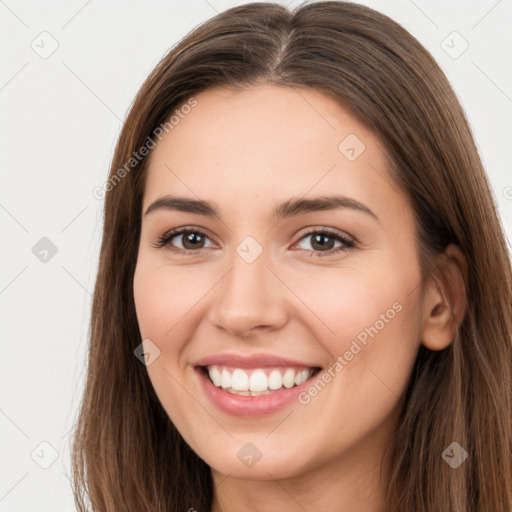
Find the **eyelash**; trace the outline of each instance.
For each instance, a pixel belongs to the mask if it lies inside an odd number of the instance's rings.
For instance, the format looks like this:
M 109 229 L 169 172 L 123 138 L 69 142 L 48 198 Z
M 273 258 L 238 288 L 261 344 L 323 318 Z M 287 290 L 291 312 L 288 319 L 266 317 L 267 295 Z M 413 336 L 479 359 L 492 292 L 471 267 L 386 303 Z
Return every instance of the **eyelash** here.
M 327 251 L 317 251 L 311 250 L 315 255 L 315 257 L 319 257 L 330 256 L 340 252 L 344 252 L 356 247 L 355 242 L 349 238 L 336 232 L 326 229 L 313 229 L 302 235 L 299 241 L 309 236 L 316 234 L 325 235 L 335 240 L 343 243 L 345 247 L 339 247 L 331 249 Z M 177 236 L 191 233 L 195 234 L 199 234 L 207 238 L 209 238 L 205 232 L 197 228 L 192 229 L 188 228 L 176 228 L 165 233 L 157 239 L 153 246 L 156 248 L 161 248 L 167 245 L 169 245 L 170 250 L 179 254 L 189 255 L 191 253 L 198 252 L 198 250 L 186 250 L 174 247 L 169 244 L 170 241 Z

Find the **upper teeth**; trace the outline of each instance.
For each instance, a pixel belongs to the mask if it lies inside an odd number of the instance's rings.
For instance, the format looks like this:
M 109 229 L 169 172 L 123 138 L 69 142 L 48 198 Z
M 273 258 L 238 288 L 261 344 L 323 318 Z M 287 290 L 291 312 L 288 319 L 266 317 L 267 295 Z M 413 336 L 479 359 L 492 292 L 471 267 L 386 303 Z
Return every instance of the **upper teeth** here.
M 231 368 L 214 365 L 208 367 L 208 371 L 210 378 L 215 386 L 238 391 L 262 392 L 281 389 L 282 387 L 289 388 L 304 382 L 312 375 L 313 369 L 276 368 L 272 369 L 268 368 L 264 369 L 245 370 L 238 368 Z

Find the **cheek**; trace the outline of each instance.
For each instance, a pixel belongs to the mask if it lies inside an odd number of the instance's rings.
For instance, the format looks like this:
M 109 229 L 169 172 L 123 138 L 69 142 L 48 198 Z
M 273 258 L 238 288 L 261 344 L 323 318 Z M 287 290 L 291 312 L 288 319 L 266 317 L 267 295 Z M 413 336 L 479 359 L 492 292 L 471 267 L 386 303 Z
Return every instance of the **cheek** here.
M 146 368 L 155 392 L 172 421 L 179 426 L 189 414 L 185 406 L 190 407 L 189 397 L 178 382 L 181 378 L 181 357 L 187 341 L 187 333 L 190 329 L 190 316 L 186 316 L 198 299 L 198 291 L 194 291 L 186 282 L 180 282 L 179 277 L 171 268 L 156 264 L 149 258 L 138 258 L 133 281 L 134 299 L 137 318 L 142 340 L 149 340 L 158 347 L 159 355 Z M 191 429 L 189 426 L 183 430 Z
M 157 265 L 143 258 L 138 261 L 134 277 L 134 298 L 137 317 L 142 337 L 154 339 L 158 346 L 181 337 L 176 335 L 183 330 L 183 326 L 189 321 L 189 314 L 204 292 L 194 283 L 189 274 L 185 275 L 177 269 L 163 265 Z M 171 347 L 159 346 L 163 350 Z
M 294 292 L 305 306 L 303 320 L 313 314 L 309 327 L 317 326 L 315 330 L 319 338 L 329 345 L 333 349 L 344 350 L 346 341 L 358 337 L 364 341 L 366 329 L 376 325 L 378 331 L 391 330 L 388 328 L 392 323 L 399 333 L 408 325 L 418 325 L 417 304 L 418 298 L 413 291 L 413 283 L 419 282 L 420 276 L 416 270 L 400 272 L 396 265 L 388 265 L 382 264 L 372 270 L 367 267 L 364 272 L 354 268 L 312 269 L 308 272 L 297 272 L 286 280 L 292 283 Z
M 319 444 L 334 435 L 339 436 L 339 441 L 331 443 L 331 450 L 335 444 L 340 450 L 344 443 L 343 439 L 354 439 L 355 432 L 377 430 L 396 409 L 400 397 L 406 388 L 418 349 L 421 335 L 421 314 L 419 289 L 412 291 L 411 283 L 418 282 L 419 274 L 404 272 L 400 275 L 397 268 L 391 278 L 379 279 L 377 273 L 339 272 L 339 278 L 332 277 L 322 282 L 322 293 L 307 293 L 306 281 L 297 293 L 319 316 L 329 329 L 315 318 L 310 324 L 320 326 L 314 328 L 316 338 L 332 356 L 333 361 L 320 378 L 325 384 L 317 381 L 302 395 L 301 399 L 311 417 L 321 416 L 327 420 L 316 431 L 315 438 Z M 346 420 L 349 410 L 351 421 Z
M 403 391 L 411 371 L 421 339 L 422 316 L 420 290 L 421 275 L 418 265 L 399 265 L 393 255 L 387 254 L 372 265 L 364 265 L 365 272 L 349 267 L 317 271 L 315 275 L 295 274 L 294 290 L 314 315 L 308 323 L 316 338 L 340 365 L 333 369 L 333 374 L 344 376 L 336 379 L 340 388 L 350 394 L 343 399 L 355 402 L 388 393 L 387 386 L 398 395 Z M 415 258 L 413 253 L 408 258 Z

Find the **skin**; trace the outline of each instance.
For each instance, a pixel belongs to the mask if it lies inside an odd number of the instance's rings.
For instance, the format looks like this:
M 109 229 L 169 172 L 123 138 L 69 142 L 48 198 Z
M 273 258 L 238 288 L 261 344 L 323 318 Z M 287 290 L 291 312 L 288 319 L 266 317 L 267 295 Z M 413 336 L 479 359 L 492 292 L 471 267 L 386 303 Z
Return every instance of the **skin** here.
M 464 280 L 465 259 L 456 246 L 449 246 L 445 263 L 450 279 L 440 282 L 422 280 L 414 237 L 415 221 L 411 207 L 386 170 L 383 148 L 378 139 L 335 101 L 315 90 L 258 85 L 240 92 L 217 87 L 196 95 L 197 106 L 158 142 L 151 155 L 143 201 L 143 213 L 153 201 L 166 194 L 213 201 L 219 208 L 220 218 L 162 209 L 143 215 L 138 258 L 134 279 L 134 298 L 142 339 L 150 339 L 161 353 L 146 369 L 161 403 L 187 443 L 211 468 L 216 489 L 212 511 L 356 511 L 375 512 L 383 510 L 389 462 L 386 456 L 380 466 L 420 343 L 435 351 L 450 345 L 465 308 Z M 347 352 L 356 336 L 380 319 L 396 302 L 402 307 L 306 406 L 296 402 L 270 415 L 253 418 L 232 416 L 217 409 L 206 397 L 192 366 L 201 357 L 227 352 L 246 354 L 267 353 L 301 360 L 326 369 Z M 372 210 L 379 219 L 349 208 L 305 213 L 276 222 L 271 216 L 272 208 L 288 199 L 329 195 L 335 192 L 357 200 Z M 184 236 L 176 236 L 166 247 L 154 248 L 155 241 L 171 228 L 201 228 L 208 237 L 187 246 L 189 254 L 177 254 L 169 247 L 184 248 Z M 309 228 L 327 228 L 357 240 L 355 247 L 342 250 L 343 242 L 333 242 L 325 249 L 314 244 L 314 236 L 303 236 Z M 235 250 L 248 235 L 254 238 L 264 251 L 253 263 L 247 263 Z M 349 134 L 356 134 L 366 149 L 352 162 L 337 147 Z M 245 467 L 236 454 L 249 441 L 263 454 L 255 466 Z M 337 252 L 324 257 L 317 255 L 332 248 Z

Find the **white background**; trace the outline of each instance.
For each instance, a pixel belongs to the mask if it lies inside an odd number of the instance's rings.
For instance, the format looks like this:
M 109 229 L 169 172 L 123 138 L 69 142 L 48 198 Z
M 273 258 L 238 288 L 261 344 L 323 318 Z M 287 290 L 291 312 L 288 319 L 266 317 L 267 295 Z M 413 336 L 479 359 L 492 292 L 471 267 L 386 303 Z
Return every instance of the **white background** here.
M 90 304 L 96 273 L 101 233 L 102 203 L 93 197 L 92 190 L 105 181 L 119 131 L 135 94 L 148 74 L 172 45 L 201 22 L 227 8 L 248 2 L 197 0 L 183 2 L 74 0 L 65 2 L 39 2 L 0 0 L 0 128 L 1 154 L 0 223 L 1 229 L 0 330 L 0 512 L 51 512 L 75 510 L 69 483 L 69 432 L 73 425 L 83 385 Z M 512 0 L 450 1 L 388 0 L 359 2 L 377 9 L 401 23 L 432 53 L 451 81 L 469 118 L 482 157 L 490 177 L 508 239 L 512 232 L 512 56 Z M 57 253 L 44 264 L 31 250 L 42 237 L 48 237 L 57 248 Z M 448 43 L 454 52 L 461 49 L 462 40 L 455 35 L 441 43 L 455 30 L 470 44 L 467 50 L 454 60 L 445 50 Z M 58 44 L 57 51 L 43 60 L 30 45 L 51 48 L 52 37 Z M 52 463 L 53 448 L 57 459 L 46 469 L 39 466 Z

